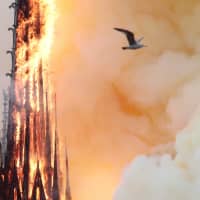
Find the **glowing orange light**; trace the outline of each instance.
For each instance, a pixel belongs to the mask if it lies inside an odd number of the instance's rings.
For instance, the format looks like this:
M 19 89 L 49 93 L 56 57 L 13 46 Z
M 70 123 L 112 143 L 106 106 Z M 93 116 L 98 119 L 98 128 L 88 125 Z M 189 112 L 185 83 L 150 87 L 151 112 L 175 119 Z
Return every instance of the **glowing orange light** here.
M 19 10 L 18 19 L 16 49 L 16 58 L 15 93 L 16 101 L 14 110 L 12 114 L 16 124 L 15 131 L 15 159 L 17 166 L 19 172 L 23 167 L 23 156 L 25 152 L 25 147 L 23 146 L 25 138 L 27 125 L 31 127 L 29 128 L 30 134 L 30 163 L 29 184 L 30 186 L 29 197 L 31 197 L 31 190 L 33 185 L 37 167 L 38 160 L 39 162 L 43 184 L 46 185 L 47 180 L 45 176 L 45 160 L 44 145 L 42 140 L 45 136 L 45 112 L 44 107 L 46 106 L 45 95 L 45 90 L 51 91 L 51 87 L 48 81 L 47 75 L 49 70 L 47 65 L 53 40 L 55 16 L 55 5 L 54 0 L 29 0 L 30 7 L 28 17 L 26 16 L 22 10 Z M 37 136 L 37 145 L 34 144 L 35 140 Z M 27 112 L 29 117 L 28 124 L 27 123 Z M 19 181 L 22 182 L 22 174 Z M 49 104 L 53 104 L 50 100 Z

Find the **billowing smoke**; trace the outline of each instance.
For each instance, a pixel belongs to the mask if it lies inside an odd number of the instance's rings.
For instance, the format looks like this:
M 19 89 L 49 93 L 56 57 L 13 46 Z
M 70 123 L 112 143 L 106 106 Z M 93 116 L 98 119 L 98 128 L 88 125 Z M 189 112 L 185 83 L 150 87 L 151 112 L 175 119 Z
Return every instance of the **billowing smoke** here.
M 114 196 L 114 200 L 130 200 L 134 199 L 147 200 L 187 200 L 189 199 L 198 200 L 200 195 L 199 186 L 200 188 L 200 174 L 199 170 L 200 164 L 200 137 L 199 133 L 200 129 L 199 123 L 200 115 L 199 109 L 194 118 L 186 128 L 177 136 L 176 143 L 176 150 L 177 154 L 174 160 L 169 153 L 162 156 L 141 156 L 137 158 L 130 164 L 126 170 L 118 189 Z
M 57 0 L 57 7 L 60 16 L 57 22 L 56 39 L 51 64 L 55 80 L 59 105 L 59 131 L 61 135 L 61 141 L 63 146 L 67 145 L 70 159 L 70 176 L 73 198 L 82 200 L 91 199 L 111 199 L 119 180 L 123 168 L 137 155 L 143 153 L 149 153 L 151 149 L 159 145 L 173 142 L 177 133 L 187 125 L 200 101 L 200 86 L 199 49 L 200 45 L 198 20 L 200 16 L 200 4 L 198 0 L 128 0 L 123 2 L 119 0 L 67 0 Z M 144 43 L 149 47 L 136 51 L 122 51 L 120 47 L 127 43 L 125 38 L 119 33 L 112 30 L 116 26 L 127 28 L 135 31 L 136 37 L 145 36 Z M 161 170 L 167 169 L 164 164 L 170 163 L 176 168 L 169 157 L 164 157 L 161 162 Z M 135 162 L 150 163 L 154 171 L 154 159 L 142 158 Z M 181 176 L 177 171 L 176 177 Z

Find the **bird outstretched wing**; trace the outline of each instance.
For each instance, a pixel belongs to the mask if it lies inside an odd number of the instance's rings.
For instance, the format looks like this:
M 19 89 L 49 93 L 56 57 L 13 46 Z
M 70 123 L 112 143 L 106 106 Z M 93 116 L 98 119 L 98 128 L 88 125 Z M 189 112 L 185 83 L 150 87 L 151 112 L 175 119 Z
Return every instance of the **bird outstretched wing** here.
M 128 30 L 120 28 L 114 28 L 114 30 L 121 32 L 125 34 L 128 40 L 130 46 L 131 45 L 132 45 L 136 43 L 134 33 Z

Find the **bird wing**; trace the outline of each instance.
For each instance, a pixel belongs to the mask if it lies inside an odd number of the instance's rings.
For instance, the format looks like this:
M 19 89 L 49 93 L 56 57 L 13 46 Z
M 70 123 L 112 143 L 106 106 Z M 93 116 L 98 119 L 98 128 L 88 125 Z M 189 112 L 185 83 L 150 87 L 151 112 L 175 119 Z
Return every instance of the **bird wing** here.
M 114 30 L 116 30 L 125 34 L 128 40 L 130 46 L 131 45 L 136 44 L 134 33 L 128 30 L 119 28 L 114 28 Z

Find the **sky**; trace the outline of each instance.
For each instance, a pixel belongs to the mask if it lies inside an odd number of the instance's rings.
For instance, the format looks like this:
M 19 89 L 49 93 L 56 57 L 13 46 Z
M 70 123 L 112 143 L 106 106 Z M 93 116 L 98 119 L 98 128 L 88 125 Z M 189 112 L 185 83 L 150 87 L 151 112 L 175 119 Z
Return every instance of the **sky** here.
M 185 127 L 193 116 L 200 100 L 200 69 L 198 65 L 199 57 L 199 32 L 197 22 L 199 18 L 200 3 L 196 0 L 150 0 L 127 0 L 123 2 L 119 0 L 55 0 L 58 16 L 55 29 L 55 37 L 49 65 L 52 80 L 56 89 L 58 100 L 58 112 L 59 130 L 61 145 L 61 156 L 63 147 L 67 146 L 70 160 L 70 177 L 73 197 L 77 200 L 96 199 L 111 199 L 125 167 L 138 155 L 151 152 L 159 145 L 159 151 L 167 151 L 171 145 L 160 145 L 174 142 L 176 134 Z M 10 57 L 4 53 L 11 45 L 11 37 L 6 30 L 12 22 L 12 12 L 7 9 L 8 3 L 3 2 L 0 11 L 0 67 L 0 89 L 6 86 L 7 80 L 3 74 L 10 68 Z M 149 47 L 136 51 L 122 51 L 121 47 L 127 43 L 124 36 L 112 29 L 115 27 L 121 27 L 133 30 L 138 38 L 144 36 L 143 42 Z

